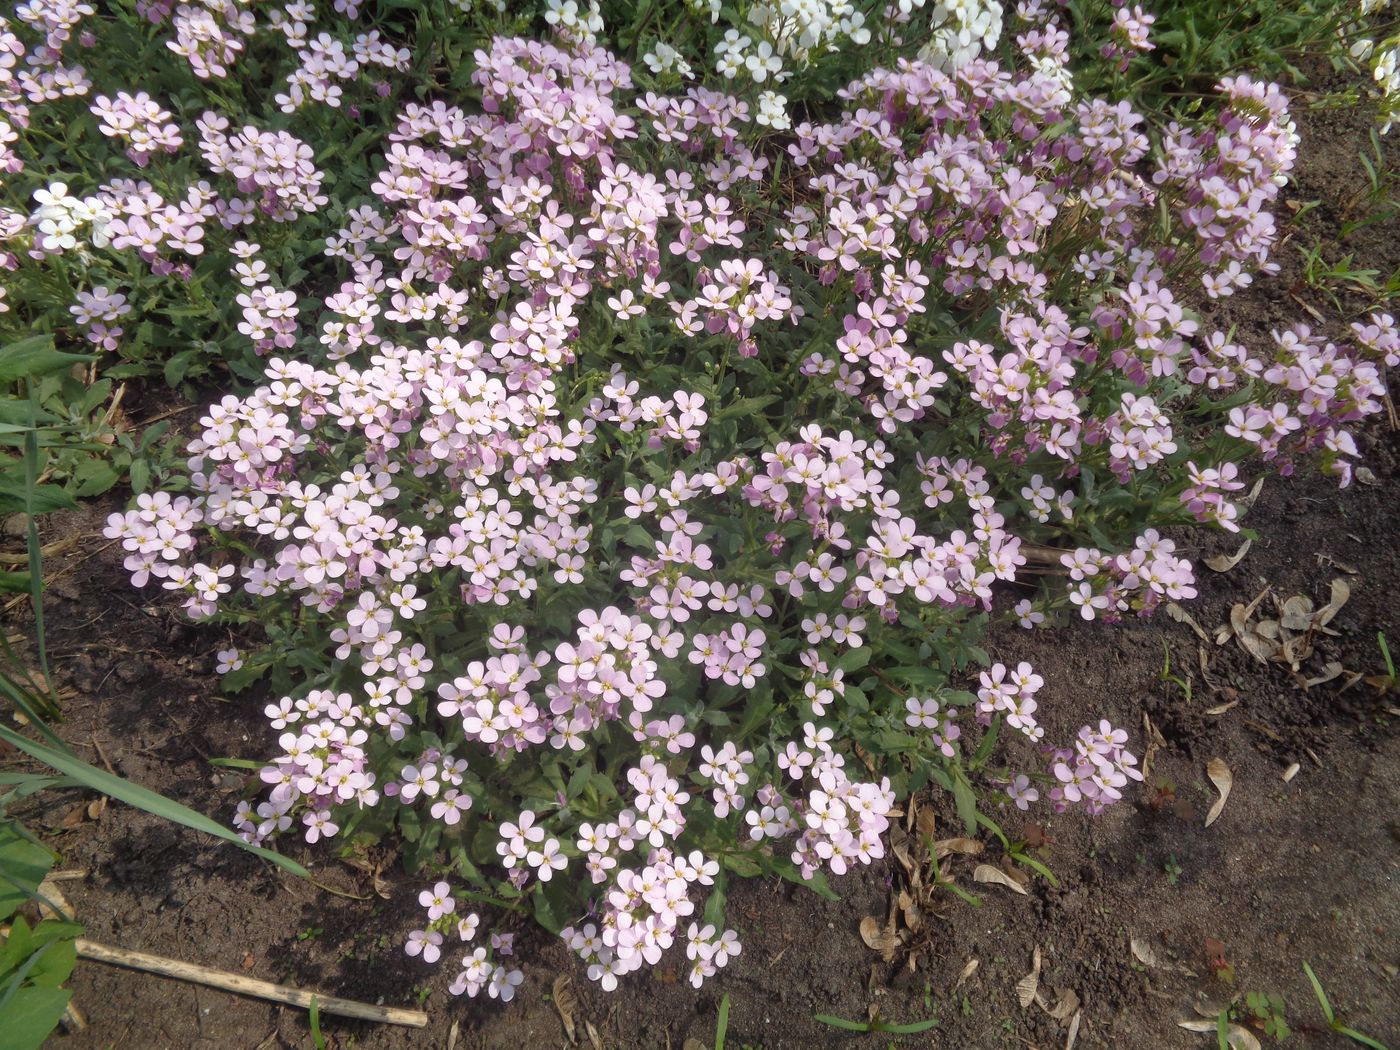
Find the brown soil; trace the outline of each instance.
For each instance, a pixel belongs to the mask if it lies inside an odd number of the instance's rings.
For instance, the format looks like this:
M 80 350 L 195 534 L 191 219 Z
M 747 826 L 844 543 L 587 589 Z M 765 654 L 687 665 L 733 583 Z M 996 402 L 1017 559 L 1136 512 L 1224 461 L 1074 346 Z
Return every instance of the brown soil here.
M 602 1048 L 679 1048 L 690 1037 L 710 1046 L 721 995 L 732 1001 L 727 1047 L 921 1046 L 983 1048 L 1064 1047 L 1067 1028 L 1037 1006 L 1019 1007 L 1015 987 L 1042 950 L 1041 990 L 1052 1005 L 1067 988 L 1082 1000 L 1079 1048 L 1201 1048 L 1214 1042 L 1176 1024 L 1245 990 L 1283 995 L 1294 1047 L 1354 1046 L 1325 1029 L 1300 964 L 1310 961 L 1349 1024 L 1385 1042 L 1400 1040 L 1400 800 L 1399 697 L 1342 677 L 1306 690 L 1300 683 L 1331 661 L 1372 676 L 1382 670 L 1377 631 L 1400 643 L 1392 596 L 1400 586 L 1395 506 L 1400 439 L 1382 426 L 1368 433 L 1367 461 L 1378 483 L 1340 492 L 1326 479 L 1269 480 L 1247 524 L 1261 533 L 1245 560 L 1224 575 L 1199 566 L 1202 596 L 1188 610 L 1209 634 L 1267 585 L 1280 599 L 1299 593 L 1325 604 L 1332 579 L 1345 577 L 1352 596 L 1300 674 L 1255 661 L 1232 641 L 1220 647 L 1164 616 L 1108 630 L 1098 625 L 994 633 L 988 646 L 998 658 L 1031 660 L 1047 682 L 1042 713 L 1061 737 L 1088 714 L 1135 728 L 1139 753 L 1146 742 L 1144 714 L 1161 735 L 1148 782 L 1103 817 L 1042 820 L 1049 842 L 1036 853 L 1060 882 L 1033 881 L 1026 896 L 980 885 L 981 909 L 948 898 L 908 955 L 886 965 L 856 934 L 862 916 L 884 917 L 898 866 L 892 860 L 833 883 L 844 899 L 832 904 L 791 886 L 754 881 L 733 890 L 729 916 L 743 938 L 743 955 L 699 992 L 665 971 L 598 993 L 556 940 L 526 932 L 520 947 L 529 976 L 515 1005 L 450 999 L 448 967 L 430 969 L 402 956 L 402 936 L 417 917 L 417 881 L 387 869 L 381 898 L 370 875 L 308 850 L 320 884 L 368 899 L 350 899 L 287 876 L 243 853 L 113 803 L 98 820 L 71 821 L 74 793 L 33 800 L 23 815 L 83 878 L 64 887 L 92 939 L 353 998 L 410 1006 L 425 996 L 431 1027 L 418 1032 L 323 1018 L 328 1045 L 376 1050 L 446 1046 L 457 1025 L 462 1049 L 565 1046 L 564 1030 L 549 994 L 556 975 L 572 975 L 582 1046 L 590 1023 Z M 127 587 L 119 550 L 99 538 L 108 505 L 48 520 L 46 540 L 79 532 L 90 538 L 77 552 L 53 559 L 47 606 L 56 679 L 75 692 L 59 731 L 81 753 L 221 819 L 231 812 L 243 779 L 209 764 L 211 757 L 262 755 L 261 723 L 244 700 L 220 700 L 210 668 L 227 635 L 189 626 L 157 596 Z M 89 1029 L 50 1040 L 56 1050 L 312 1047 L 304 1013 L 85 961 L 70 982 Z M 1358 112 L 1302 113 L 1305 168 L 1290 198 L 1325 200 L 1311 220 L 1335 230 L 1356 180 L 1368 116 Z M 1330 317 L 1327 300 L 1298 284 L 1297 252 L 1284 248 L 1285 272 L 1222 311 L 1252 340 L 1302 314 L 1290 290 Z M 896 1023 L 938 1017 L 936 1028 L 917 1036 L 851 1035 L 813 1020 L 816 1013 L 863 1020 L 871 1010 Z M 1345 247 L 1387 274 L 1400 264 L 1394 229 L 1380 224 Z M 1216 824 L 1202 826 L 1214 796 L 1204 766 L 1218 756 L 1234 771 L 1234 792 Z M 1206 939 L 1219 939 L 1235 974 L 1232 987 L 1210 972 Z M 1181 539 L 1203 556 L 1234 549 L 1230 538 L 1192 532 Z M 1190 695 L 1161 676 L 1166 657 L 1174 675 L 1191 681 Z M 1129 949 L 1135 937 L 1156 957 L 1146 966 Z M 1025 828 L 1014 810 L 1002 817 L 1013 838 Z M 950 868 L 970 888 L 970 861 Z M 958 987 L 958 975 L 972 959 L 981 965 Z M 1302 770 L 1287 784 L 1281 774 L 1294 761 Z

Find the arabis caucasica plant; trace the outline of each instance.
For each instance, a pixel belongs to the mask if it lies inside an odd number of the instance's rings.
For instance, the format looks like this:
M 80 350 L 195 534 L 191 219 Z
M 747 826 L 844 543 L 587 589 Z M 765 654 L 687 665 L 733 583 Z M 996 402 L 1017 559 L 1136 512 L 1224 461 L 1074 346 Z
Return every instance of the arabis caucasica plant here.
M 1205 117 L 1152 135 L 1129 99 L 1077 97 L 1064 67 L 1068 35 L 1047 7 L 1023 4 L 1004 63 L 970 51 L 873 68 L 842 90 L 840 110 L 777 134 L 760 104 L 699 84 L 664 94 L 636 87 L 629 65 L 576 29 L 540 42 L 502 36 L 474 56 L 473 103 L 446 95 L 403 104 L 368 186 L 336 188 L 347 209 L 321 254 L 341 275 L 315 291 L 281 287 L 248 239 L 233 263 L 250 347 L 265 355 L 261 385 L 209 406 L 188 449 L 187 491 L 150 493 L 109 522 L 136 582 L 178 594 L 191 618 L 248 625 L 249 650 L 222 654 L 230 686 L 269 680 L 262 788 L 234 818 L 249 841 L 349 842 L 394 835 L 437 873 L 407 953 L 461 964 L 454 991 L 511 999 L 519 982 L 508 937 L 485 938 L 470 900 L 530 913 L 565 939 L 604 988 L 680 949 L 697 985 L 742 950 L 723 920 L 727 878 L 773 872 L 828 893 L 827 877 L 879 859 L 899 799 L 927 785 L 948 792 L 971 827 L 1003 805 L 1101 812 L 1141 777 L 1124 732 L 1099 717 L 1096 698 L 1059 696 L 1070 721 L 1039 719 L 1049 688 L 1026 662 L 988 663 L 975 644 L 989 617 L 1035 626 L 1056 613 L 1109 623 L 1194 595 L 1192 568 L 1160 530 L 1193 522 L 1237 530 L 1240 465 L 1254 457 L 1287 469 L 1307 455 L 1349 481 L 1357 420 L 1378 410 L 1398 337 L 1390 316 L 1367 318 L 1344 344 L 1297 325 L 1256 346 L 1203 326 L 1189 304 L 1232 294 L 1268 268 L 1278 232 L 1271 212 L 1298 148 L 1281 90 L 1242 76 L 1225 80 Z M 321 172 L 291 134 L 205 118 L 181 136 L 157 100 L 107 93 L 100 118 L 138 166 L 184 144 L 231 177 L 261 223 L 322 208 Z M 223 39 L 191 14 L 184 53 L 202 76 L 237 58 L 242 22 L 211 4 Z M 41 203 L 59 240 L 95 222 L 59 194 Z M 126 189 L 106 195 L 114 238 L 145 238 Z M 946 5 L 941 26 L 973 18 L 984 47 L 993 29 L 970 5 Z M 286 89 L 291 109 L 329 88 L 312 79 Z M 177 214 L 155 224 L 165 242 L 190 228 Z M 180 213 L 235 205 L 203 196 Z

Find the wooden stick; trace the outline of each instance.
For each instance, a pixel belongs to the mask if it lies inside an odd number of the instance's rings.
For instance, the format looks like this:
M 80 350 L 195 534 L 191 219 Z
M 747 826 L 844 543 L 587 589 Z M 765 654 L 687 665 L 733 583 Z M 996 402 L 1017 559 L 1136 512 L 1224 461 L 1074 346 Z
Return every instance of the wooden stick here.
M 232 992 L 308 1009 L 314 997 L 321 1013 L 330 1014 L 418 1028 L 426 1027 L 428 1020 L 426 1013 L 415 1010 L 374 1005 L 310 992 L 146 953 L 113 947 L 80 938 L 75 945 L 79 957 L 202 984 Z

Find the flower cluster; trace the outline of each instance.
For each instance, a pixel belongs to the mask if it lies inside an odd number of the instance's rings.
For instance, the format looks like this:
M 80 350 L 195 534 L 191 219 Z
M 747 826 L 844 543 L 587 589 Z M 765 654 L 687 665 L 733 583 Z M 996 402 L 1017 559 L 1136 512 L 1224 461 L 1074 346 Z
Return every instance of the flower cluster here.
M 1298 327 L 1253 350 L 1203 326 L 1187 304 L 1196 281 L 1224 296 L 1267 267 L 1278 236 L 1270 210 L 1297 151 L 1282 92 L 1245 76 L 1223 80 L 1217 107 L 1155 139 L 1131 100 L 1081 96 L 1066 68 L 1068 31 L 1048 5 L 1024 4 L 1014 63 L 993 62 L 1004 15 L 998 3 L 929 4 L 934 50 L 862 72 L 839 93 L 840 110 L 767 139 L 788 117 L 773 89 L 836 39 L 864 40 L 869 31 L 850 4 L 774 0 L 724 35 L 716 53 L 721 87 L 761 87 L 757 101 L 685 81 L 680 52 L 648 51 L 654 82 L 602 46 L 597 5 L 549 0 L 550 41 L 498 37 L 472 57 L 478 108 L 431 99 L 404 103 L 363 186 L 321 169 L 309 138 L 206 108 L 196 122 L 200 158 L 220 184 L 164 181 L 184 135 L 155 100 L 117 91 L 90 109 L 152 180 L 115 179 L 79 205 L 54 186 L 31 222 L 40 254 L 109 239 L 162 276 L 187 277 L 215 238 L 238 335 L 263 357 L 255 387 L 209 406 L 188 446 L 185 495 L 149 494 L 106 525 L 137 585 L 159 584 L 197 620 L 223 619 L 266 631 L 271 645 L 220 653 L 230 688 L 268 677 L 267 736 L 277 747 L 234 822 L 249 842 L 335 839 L 399 827 L 422 859 L 442 847 L 462 881 L 555 929 L 604 988 L 678 950 L 698 986 L 742 950 L 723 920 L 725 873 L 774 873 L 814 885 L 880 858 L 898 799 L 927 782 L 969 784 L 1016 805 L 1101 812 L 1139 775 L 1124 732 L 1103 721 L 1058 744 L 1038 717 L 1045 683 L 1029 664 L 994 663 L 967 692 L 976 629 L 990 616 L 1034 628 L 1059 613 L 1110 622 L 1195 595 L 1192 567 L 1159 529 L 1196 520 L 1237 529 L 1240 464 L 1322 452 L 1345 482 L 1358 451 L 1350 427 L 1382 407 L 1384 368 L 1400 355 L 1394 318 L 1375 313 L 1342 344 Z M 289 119 L 350 108 L 351 85 L 399 70 L 408 57 L 372 32 L 347 43 L 297 3 L 260 22 L 235 2 L 157 3 L 142 6 L 202 78 L 227 78 L 263 28 L 298 59 L 277 103 Z M 423 892 L 428 917 L 404 950 L 433 963 L 455 936 L 466 952 L 452 991 L 509 1000 L 520 982 L 508 936 L 482 944 L 446 880 Z M 135 294 L 94 283 L 70 311 L 94 344 L 119 346 Z M 1034 562 L 1066 578 L 1031 597 L 1009 593 Z M 326 224 L 296 270 L 280 247 L 317 222 Z M 1146 13 L 1121 11 L 1123 47 L 1146 48 Z M 892 4 L 880 31 L 893 36 L 924 4 Z

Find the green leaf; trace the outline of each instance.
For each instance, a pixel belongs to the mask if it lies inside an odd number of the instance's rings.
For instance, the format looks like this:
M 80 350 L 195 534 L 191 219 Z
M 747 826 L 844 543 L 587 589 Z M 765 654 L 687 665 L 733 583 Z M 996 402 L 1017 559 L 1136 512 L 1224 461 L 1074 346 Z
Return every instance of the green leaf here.
M 89 498 L 106 492 L 116 484 L 120 477 L 119 472 L 107 463 L 100 460 L 93 459 L 82 463 L 73 474 L 77 484 L 72 494 L 79 498 Z
M 54 863 L 54 856 L 50 851 L 23 836 L 11 820 L 0 825 L 0 921 L 7 919 L 24 903 L 37 893 L 38 887 Z
M 6 571 L 8 572 L 0 572 L 0 593 L 27 593 L 31 588 L 31 578 L 27 572 Z
M 760 410 L 779 400 L 779 395 L 772 394 L 762 396 L 743 398 L 724 407 L 715 415 L 714 420 L 719 420 L 757 415 Z
M 551 880 L 546 883 L 538 883 L 533 895 L 534 916 L 538 922 L 552 933 L 557 934 L 565 924 L 564 918 L 568 904 L 566 900 L 567 891 L 563 884 L 563 880 Z
M 751 852 L 727 853 L 723 858 L 723 867 L 741 877 L 756 877 L 761 874 L 761 868 L 755 856 Z
M 714 886 L 704 908 L 703 917 L 703 922 L 713 926 L 718 931 L 722 931 L 724 927 L 725 911 L 727 900 L 727 876 L 725 871 L 722 867 L 714 880 Z
M 771 687 L 764 683 L 745 695 L 744 715 L 736 735 L 739 740 L 744 740 L 774 711 L 775 703 Z
M 94 359 L 92 355 L 76 355 L 54 350 L 52 334 L 32 336 L 9 345 L 0 351 L 0 383 L 10 383 L 66 370 Z
M 0 724 L 0 737 L 31 756 L 82 783 L 84 787 L 170 821 L 219 838 L 267 860 L 298 876 L 309 877 L 309 872 L 302 865 L 274 851 L 248 844 L 229 828 L 194 810 L 155 792 L 91 765 L 73 755 L 23 736 Z
M 28 502 L 24 485 L 13 482 L 5 478 L 0 478 L 0 513 L 22 513 L 29 507 L 34 514 L 42 514 L 61 509 L 76 509 L 77 504 L 73 497 L 59 486 L 48 484 L 35 486 Z
M 955 769 L 952 781 L 952 789 L 957 812 L 964 825 L 966 835 L 972 837 L 976 835 L 978 823 L 978 813 L 975 793 L 961 769 Z
M 913 666 L 899 666 L 891 669 L 887 672 L 889 676 L 909 683 L 913 685 L 934 686 L 942 685 L 947 680 L 945 675 L 931 667 Z
M 837 662 L 837 666 L 843 671 L 849 673 L 862 669 L 869 664 L 873 654 L 872 648 L 866 645 L 847 651 Z
M 150 478 L 149 466 L 146 460 L 142 458 L 137 458 L 132 461 L 129 467 L 129 477 L 131 488 L 138 493 L 144 492 L 147 488 Z
M 41 958 L 29 971 L 28 980 L 31 985 L 50 988 L 58 988 L 69 978 L 77 962 L 75 939 L 85 931 L 79 924 L 46 922 L 39 925 L 35 932 L 35 943 L 46 943 L 50 945 Z
M 18 989 L 12 994 L 4 1009 L 4 1025 L 0 1032 L 0 1050 L 37 1050 L 57 1025 L 71 997 L 71 992 L 65 989 L 29 986 Z
M 163 370 L 166 383 L 171 387 L 178 386 L 185 378 L 198 356 L 198 351 L 192 350 L 187 350 L 176 354 L 167 360 Z

